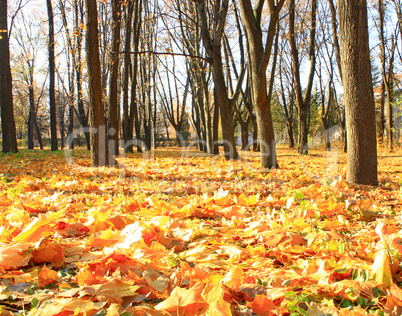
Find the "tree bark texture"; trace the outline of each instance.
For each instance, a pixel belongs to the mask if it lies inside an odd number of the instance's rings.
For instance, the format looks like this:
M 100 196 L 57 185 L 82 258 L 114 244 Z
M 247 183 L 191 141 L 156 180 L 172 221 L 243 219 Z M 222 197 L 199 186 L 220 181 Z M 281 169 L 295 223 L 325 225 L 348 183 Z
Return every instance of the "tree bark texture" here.
M 370 185 L 378 185 L 377 170 L 377 152 L 375 120 L 375 106 L 370 63 L 368 30 L 367 7 L 366 0 L 339 0 L 339 21 L 342 74 L 346 112 L 347 140 L 347 181 L 351 183 Z
M 87 60 L 89 83 L 90 111 L 90 123 L 91 131 L 90 135 L 91 145 L 91 156 L 92 166 L 104 166 L 108 165 L 108 147 L 106 144 L 106 132 L 102 99 L 102 92 L 101 75 L 99 49 L 98 30 L 97 0 L 86 0 L 87 23 L 86 44 Z

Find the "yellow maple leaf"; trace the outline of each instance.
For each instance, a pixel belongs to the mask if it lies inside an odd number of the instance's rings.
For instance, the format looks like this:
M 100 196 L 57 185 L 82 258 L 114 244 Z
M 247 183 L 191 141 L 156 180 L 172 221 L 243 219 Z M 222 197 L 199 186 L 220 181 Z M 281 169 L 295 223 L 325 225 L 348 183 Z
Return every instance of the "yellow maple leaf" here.
M 390 260 L 386 249 L 382 249 L 377 255 L 375 259 L 374 263 L 372 266 L 372 271 L 376 282 L 384 284 L 388 286 L 392 284 L 393 282 L 392 274 L 391 269 Z

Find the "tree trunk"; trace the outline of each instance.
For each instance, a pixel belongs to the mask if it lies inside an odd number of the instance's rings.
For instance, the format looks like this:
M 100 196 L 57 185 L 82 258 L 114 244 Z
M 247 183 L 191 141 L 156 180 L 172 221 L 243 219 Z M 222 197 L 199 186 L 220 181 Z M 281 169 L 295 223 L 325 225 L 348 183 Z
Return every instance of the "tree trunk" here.
M 11 152 L 18 152 L 15 123 L 14 118 L 14 110 L 12 90 L 12 80 L 10 66 L 9 40 L 8 35 L 7 12 L 7 1 L 5 0 L 0 2 L 0 30 L 2 30 L 0 38 L 0 104 L 1 112 L 2 134 L 2 150 L 4 153 Z
M 130 108 L 130 112 L 128 126 L 128 134 L 130 138 L 132 138 L 135 130 L 135 135 L 137 143 L 137 152 L 142 153 L 142 148 L 140 144 L 141 136 L 141 121 L 139 115 L 139 109 L 137 99 L 137 88 L 138 62 L 138 55 L 134 53 L 133 60 L 131 79 L 131 87 Z M 142 22 L 141 16 L 142 8 L 142 0 L 135 0 L 134 14 L 133 29 L 133 48 L 134 52 L 138 52 L 139 46 L 140 33 L 140 29 Z M 126 148 L 126 152 L 133 152 L 132 145 Z
M 286 125 L 287 127 L 288 134 L 289 140 L 289 148 L 294 148 L 295 144 L 294 143 L 293 126 L 293 124 L 292 120 L 288 120 Z
M 55 53 L 54 32 L 54 28 L 53 11 L 52 4 L 51 0 L 46 0 L 47 6 L 49 32 L 48 43 L 48 49 L 49 57 L 48 55 L 49 71 L 49 92 L 50 114 L 50 118 L 51 140 L 51 150 L 54 151 L 58 149 L 57 134 L 56 104 L 55 99 Z
M 203 72 L 200 74 L 203 90 L 204 92 L 202 102 L 203 100 L 203 113 L 204 113 L 203 117 L 205 117 L 205 124 L 204 128 L 205 132 L 205 144 L 206 153 L 211 154 L 215 153 L 214 152 L 213 147 L 213 140 L 214 142 L 213 135 L 212 126 L 216 127 L 214 126 L 216 125 L 212 125 L 219 122 L 211 122 L 210 105 L 209 90 L 205 72 Z
M 102 88 L 99 50 L 98 31 L 98 25 L 97 0 L 86 0 L 87 24 L 86 45 L 88 72 L 89 86 L 90 110 L 90 123 L 91 131 L 90 135 L 91 143 L 91 159 L 93 167 L 100 166 L 107 166 L 109 163 L 108 147 L 106 144 L 106 129 L 104 123 L 104 113 L 102 99 Z
M 309 53 L 310 67 L 307 85 L 304 96 L 303 98 L 300 72 L 299 53 L 296 44 L 294 23 L 295 25 L 295 0 L 291 0 L 289 3 L 289 8 L 290 12 L 289 17 L 289 38 L 293 63 L 293 73 L 295 82 L 296 98 L 298 109 L 298 150 L 300 154 L 308 154 L 308 143 L 309 121 L 309 114 L 311 102 L 311 95 L 315 70 L 315 65 L 316 61 L 315 54 L 315 44 L 316 22 L 317 0 L 311 0 L 311 21 L 309 45 Z
M 112 7 L 112 15 L 113 19 L 112 30 L 112 37 L 111 41 L 112 43 L 110 57 L 110 70 L 109 93 L 109 128 L 108 132 L 109 138 L 109 147 L 110 145 L 109 154 L 112 155 L 119 155 L 119 137 L 120 131 L 119 127 L 118 102 L 118 87 L 119 65 L 119 54 L 121 21 L 121 0 L 113 0 Z
M 215 99 L 215 104 L 219 104 L 221 123 L 223 141 L 224 153 L 226 159 L 236 159 L 239 157 L 237 152 L 234 135 L 233 113 L 233 109 L 231 105 L 228 97 L 228 93 L 223 72 L 222 58 L 220 50 L 214 48 L 213 76 L 215 87 L 215 91 L 214 95 Z
M 214 106 L 214 112 L 212 130 L 212 134 L 213 148 L 213 152 L 211 152 L 215 155 L 219 155 L 219 123 L 220 109 L 219 105 L 215 103 Z
M 36 119 L 36 115 L 35 114 L 34 121 L 34 128 L 37 136 L 40 149 L 44 149 L 42 138 L 39 126 Z
M 384 146 L 385 146 L 385 87 L 384 80 L 382 80 L 381 87 L 380 109 L 379 128 L 379 143 Z
M 241 141 L 242 145 L 241 146 L 241 150 L 246 151 L 250 150 L 249 149 L 248 137 L 249 135 L 249 125 L 250 119 L 248 118 L 245 122 L 241 123 Z
M 128 146 L 126 147 L 127 142 L 129 142 L 133 135 L 131 129 L 131 136 L 130 134 L 129 123 L 130 119 L 129 106 L 129 79 L 131 64 L 131 55 L 127 52 L 131 51 L 132 20 L 134 9 L 134 0 L 127 1 L 126 15 L 125 24 L 126 22 L 125 33 L 125 42 L 124 51 L 126 52 L 124 55 L 124 60 L 123 83 L 123 114 L 122 129 L 124 144 L 124 148 L 126 152 L 130 151 L 129 147 L 130 147 L 132 152 L 132 146 Z
M 371 185 L 378 185 L 377 170 L 377 159 L 374 94 L 372 84 L 368 31 L 367 6 L 366 0 L 339 0 L 340 34 L 341 57 L 342 67 L 342 74 L 344 89 L 344 96 L 346 111 L 347 141 L 348 146 L 347 163 L 347 181 L 351 183 Z
M 205 2 L 205 0 L 197 0 L 197 10 L 201 26 L 202 41 L 211 66 L 214 84 L 214 96 L 215 104 L 219 104 L 221 123 L 222 133 L 224 144 L 224 154 L 226 159 L 238 159 L 239 157 L 236 147 L 234 136 L 233 113 L 233 109 L 228 94 L 228 90 L 225 81 L 222 59 L 221 47 L 222 37 L 228 9 L 228 0 L 214 3 L 214 10 L 218 10 L 219 14 L 214 17 L 214 21 L 210 21 L 207 17 Z M 212 32 L 213 37 L 210 36 Z
M 33 143 L 34 135 L 34 130 L 35 110 L 34 91 L 32 84 L 28 87 L 29 105 L 28 128 L 28 133 L 27 148 L 29 149 L 33 149 L 34 147 L 34 141 Z
M 276 155 L 276 148 L 270 104 L 271 101 L 267 93 L 267 85 L 266 72 L 269 62 L 273 43 L 276 32 L 279 15 L 285 1 L 281 0 L 276 4 L 274 0 L 269 0 L 268 4 L 270 12 L 270 18 L 267 37 L 266 38 L 265 49 L 263 43 L 263 39 L 261 27 L 261 16 L 263 1 L 257 2 L 257 7 L 253 10 L 250 0 L 240 0 L 241 10 L 246 32 L 248 45 L 248 57 L 250 73 L 252 102 L 255 108 L 261 157 L 261 166 L 265 168 L 277 168 L 278 166 Z

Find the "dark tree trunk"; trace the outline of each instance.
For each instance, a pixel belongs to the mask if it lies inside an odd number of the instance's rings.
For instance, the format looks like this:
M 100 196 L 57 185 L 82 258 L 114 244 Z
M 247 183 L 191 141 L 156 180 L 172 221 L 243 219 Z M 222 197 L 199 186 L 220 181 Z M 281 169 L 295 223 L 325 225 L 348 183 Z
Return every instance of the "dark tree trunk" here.
M 40 149 L 44 149 L 42 138 L 39 126 L 36 119 L 36 117 L 35 115 L 34 122 L 34 127 L 37 137 Z
M 200 99 L 203 105 L 202 117 L 205 121 L 204 130 L 204 152 L 211 154 L 219 154 L 219 148 L 216 152 L 214 149 L 214 135 L 213 129 L 216 128 L 217 130 L 219 123 L 219 119 L 215 122 L 213 117 L 211 123 L 210 101 L 210 97 L 207 77 L 205 71 L 200 74 L 203 90 L 203 98 Z M 219 113 L 219 108 L 216 107 L 217 112 Z
M 224 143 L 223 144 L 225 156 L 226 159 L 236 159 L 239 157 L 237 152 L 234 135 L 233 112 L 233 108 L 230 101 L 228 97 L 228 93 L 223 72 L 222 58 L 220 48 L 216 47 L 214 50 L 213 67 L 213 76 L 215 87 L 215 91 L 214 95 L 215 99 L 215 104 L 219 104 L 220 115 L 221 121 L 222 135 Z
M 330 136 L 328 128 L 327 118 L 325 117 L 321 117 L 321 122 L 323 130 L 323 135 L 324 139 L 325 149 L 327 151 L 331 151 L 331 147 Z
M 241 140 L 242 144 L 241 146 L 241 150 L 247 151 L 250 150 L 249 145 L 248 139 L 249 135 L 249 125 L 250 119 L 248 118 L 245 122 L 241 124 Z
M 134 9 L 134 1 L 132 0 L 127 2 L 126 15 L 125 24 L 126 22 L 125 33 L 125 44 L 124 51 L 126 52 L 124 55 L 124 60 L 123 83 L 123 114 L 122 129 L 124 144 L 125 151 L 128 152 L 131 150 L 132 152 L 132 146 L 126 146 L 127 142 L 128 142 L 133 138 L 132 129 L 130 136 L 129 123 L 130 119 L 129 106 L 129 79 L 131 64 L 131 57 L 129 53 L 131 50 L 132 21 Z
M 382 81 L 381 86 L 380 108 L 379 127 L 379 143 L 384 146 L 385 144 L 385 86 L 384 81 Z
M 72 135 L 74 128 L 74 111 L 73 104 L 70 100 L 69 109 L 69 120 L 68 131 L 68 135 Z M 69 142 L 68 147 L 69 145 L 69 149 L 74 149 L 74 139 L 73 139 Z
M 288 120 L 286 123 L 287 130 L 289 139 L 289 148 L 294 148 L 295 144 L 294 142 L 293 127 L 293 122 L 292 120 Z
M 27 148 L 29 149 L 33 149 L 34 147 L 34 141 L 33 143 L 34 135 L 34 131 L 35 111 L 34 90 L 32 85 L 31 84 L 28 88 L 29 106 L 28 127 L 28 133 Z
M 133 60 L 133 66 L 131 77 L 131 86 L 130 109 L 130 114 L 128 124 L 128 134 L 130 138 L 132 138 L 135 130 L 135 135 L 137 142 L 137 152 L 142 153 L 142 148 L 139 142 L 141 139 L 141 121 L 139 115 L 139 109 L 137 99 L 137 91 L 138 59 L 138 55 L 134 53 Z M 142 23 L 141 15 L 142 9 L 142 0 L 135 0 L 134 16 L 133 27 L 133 48 L 134 52 L 137 52 L 139 47 L 140 32 L 140 28 Z M 129 152 L 133 152 L 132 146 L 130 146 L 125 149 Z
M 212 130 L 212 134 L 213 148 L 213 152 L 211 152 L 215 155 L 219 155 L 219 123 L 220 109 L 219 105 L 215 103 L 214 106 L 214 112 Z
M 376 130 L 375 125 L 375 105 L 371 73 L 368 29 L 367 6 L 366 0 L 339 0 L 340 40 L 342 69 L 342 73 L 344 89 L 344 96 L 346 111 L 346 120 L 348 144 L 347 167 L 347 181 L 351 183 L 371 185 L 378 185 L 377 166 Z
M 177 146 L 181 148 L 182 146 L 183 148 L 183 145 L 181 133 L 180 128 L 176 130 L 175 129 L 176 138 Z
M 15 123 L 14 118 L 14 111 L 12 89 L 12 80 L 10 66 L 9 41 L 8 35 L 7 12 L 7 1 L 3 0 L 0 4 L 0 30 L 2 30 L 0 38 L 0 104 L 1 112 L 2 134 L 2 151 L 6 153 L 9 152 L 18 152 Z
M 203 151 L 203 145 L 201 141 L 202 137 L 200 118 L 199 107 L 197 104 L 198 103 L 197 98 L 193 92 L 192 97 L 192 113 L 191 115 L 193 123 L 194 128 L 197 135 L 197 144 L 199 151 Z M 192 91 L 194 91 L 193 87 L 192 85 Z
M 252 135 L 253 141 L 253 143 L 252 150 L 259 153 L 260 149 L 258 138 L 258 131 L 257 122 L 255 118 L 253 121 L 252 119 L 253 131 Z
M 121 0 L 113 0 L 112 7 L 112 15 L 113 19 L 112 30 L 112 43 L 110 57 L 110 70 L 109 93 L 109 128 L 108 133 L 109 137 L 110 155 L 119 155 L 119 137 L 120 131 L 119 127 L 118 94 L 119 59 L 120 36 L 121 22 Z
M 93 167 L 100 166 L 105 166 L 109 164 L 108 146 L 106 144 L 106 129 L 104 123 L 105 114 L 104 113 L 102 99 L 102 88 L 99 50 L 98 31 L 98 25 L 97 0 L 86 0 L 87 23 L 86 44 L 87 59 L 89 83 L 90 111 L 90 123 L 91 131 L 90 135 L 91 143 L 91 159 Z
M 50 118 L 51 140 L 51 150 L 54 151 L 58 149 L 57 136 L 57 124 L 56 113 L 55 90 L 55 53 L 54 32 L 54 28 L 53 11 L 52 4 L 51 0 L 46 0 L 47 6 L 49 32 L 48 43 L 48 48 L 49 78 L 49 91 L 50 113 Z

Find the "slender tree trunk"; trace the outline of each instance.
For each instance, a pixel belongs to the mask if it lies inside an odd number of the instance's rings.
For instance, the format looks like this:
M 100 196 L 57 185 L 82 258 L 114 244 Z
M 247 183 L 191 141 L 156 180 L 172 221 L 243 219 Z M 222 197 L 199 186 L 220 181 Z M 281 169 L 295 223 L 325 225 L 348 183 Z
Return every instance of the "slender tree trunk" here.
M 57 138 L 57 126 L 55 94 L 55 53 L 54 32 L 54 28 L 53 11 L 52 4 L 51 0 L 46 0 L 47 6 L 49 33 L 48 53 L 49 53 L 48 59 L 49 67 L 49 91 L 50 113 L 50 118 L 51 140 L 51 150 L 54 151 L 58 149 Z
M 219 123 L 220 109 L 219 105 L 215 103 L 214 106 L 213 126 L 212 134 L 213 148 L 213 154 L 215 155 L 219 155 Z
M 61 12 L 63 24 L 65 31 L 67 42 L 68 52 L 66 53 L 67 61 L 68 86 L 68 96 L 69 100 L 68 107 L 68 117 L 69 123 L 67 129 L 67 137 L 73 133 L 74 125 L 74 97 L 75 93 L 74 88 L 74 80 L 75 56 L 75 48 L 73 45 L 71 37 L 69 30 L 65 7 L 63 0 L 59 0 L 59 7 Z M 74 141 L 72 138 L 71 141 L 68 143 L 69 149 L 74 149 Z M 73 5 L 76 6 L 76 4 Z
M 98 29 L 98 25 L 97 0 L 86 0 L 87 23 L 86 44 L 89 85 L 90 108 L 91 146 L 91 156 L 92 166 L 104 166 L 109 164 L 108 146 L 106 144 L 106 131 L 104 123 L 104 113 L 102 99 L 102 91 L 101 74 L 99 50 Z
M 0 35 L 0 104 L 1 112 L 2 134 L 2 151 L 6 153 L 9 152 L 18 152 L 14 114 L 14 110 L 12 90 L 12 81 L 10 65 L 9 40 L 8 35 L 7 12 L 7 1 L 3 0 L 0 4 L 0 30 L 2 31 Z
M 241 150 L 246 151 L 244 150 L 249 150 L 249 144 L 248 140 L 249 134 L 249 125 L 250 119 L 248 118 L 247 117 L 246 121 L 241 123 L 241 141 L 242 145 L 241 146 Z M 240 123 L 240 120 L 239 121 Z
M 346 111 L 346 121 L 348 142 L 347 169 L 347 181 L 351 183 L 371 185 L 378 185 L 377 170 L 377 157 L 375 119 L 375 105 L 371 74 L 368 29 L 367 6 L 366 0 L 339 0 L 340 40 L 343 84 L 344 86 L 344 96 Z
M 118 88 L 119 66 L 119 55 L 121 22 L 121 0 L 113 0 L 112 7 L 113 24 L 112 25 L 112 42 L 110 58 L 110 70 L 109 93 L 109 128 L 108 132 L 109 136 L 110 155 L 119 155 L 119 133 L 120 135 L 118 108 Z
M 35 113 L 34 122 L 34 128 L 37 135 L 38 140 L 40 149 L 44 149 L 42 138 L 39 126 L 37 122 L 36 115 Z
M 287 123 L 287 128 L 289 140 L 289 148 L 293 148 L 295 147 L 293 131 L 293 122 L 290 120 L 288 120 Z
M 131 58 L 130 54 L 126 53 L 124 55 L 124 61 L 123 84 L 123 115 L 122 128 L 124 144 L 125 151 L 129 153 L 129 147 L 131 147 L 132 152 L 132 146 L 130 146 L 126 147 L 126 143 L 132 138 L 133 134 L 130 135 L 129 124 L 130 119 L 129 106 L 129 79 L 131 64 Z M 127 52 L 131 51 L 132 20 L 134 9 L 134 0 L 127 1 L 126 15 L 125 24 L 126 22 L 125 33 L 125 44 L 124 51 Z
M 138 78 L 137 80 L 138 70 L 138 55 L 134 53 L 133 60 L 131 79 L 131 88 L 130 109 L 130 113 L 128 125 L 128 134 L 131 139 L 135 130 L 135 137 L 138 142 L 141 140 L 141 121 L 139 115 L 139 108 L 137 100 L 137 86 Z M 134 12 L 133 31 L 133 48 L 134 52 L 138 52 L 139 46 L 140 33 L 140 29 L 142 24 L 141 14 L 142 10 L 142 0 L 135 0 Z M 137 152 L 142 153 L 142 149 L 141 144 L 137 143 Z M 127 148 L 128 153 L 133 151 L 131 146 Z
M 73 133 L 74 127 L 74 70 L 73 68 L 70 72 L 70 67 L 68 67 L 69 81 L 69 113 L 68 117 L 69 117 L 68 131 L 68 135 L 67 137 Z M 71 140 L 68 145 L 70 149 L 74 149 L 74 139 L 71 139 Z M 70 64 L 71 63 L 67 64 L 70 65 Z
M 382 80 L 381 85 L 381 89 L 380 108 L 379 129 L 379 143 L 384 146 L 385 146 L 385 87 L 384 80 Z
M 68 131 L 68 135 L 71 135 L 74 129 L 74 112 L 73 105 L 70 101 L 69 106 L 69 120 Z M 72 139 L 70 143 L 69 141 L 69 149 L 74 149 L 74 139 Z
M 201 78 L 204 93 L 203 102 L 203 106 L 204 106 L 203 110 L 204 114 L 203 117 L 205 117 L 205 127 L 204 125 L 205 133 L 205 138 L 206 142 L 205 145 L 206 151 L 209 155 L 214 153 L 213 146 L 213 140 L 214 142 L 213 135 L 211 118 L 210 109 L 210 97 L 209 92 L 208 85 L 205 72 L 202 72 L 200 76 Z
M 28 134 L 27 147 L 28 149 L 32 149 L 34 148 L 34 144 L 33 140 L 34 136 L 34 129 L 35 111 L 34 90 L 33 86 L 31 84 L 28 88 L 29 106 L 28 127 Z

